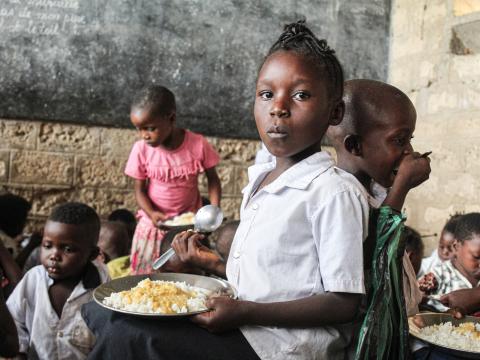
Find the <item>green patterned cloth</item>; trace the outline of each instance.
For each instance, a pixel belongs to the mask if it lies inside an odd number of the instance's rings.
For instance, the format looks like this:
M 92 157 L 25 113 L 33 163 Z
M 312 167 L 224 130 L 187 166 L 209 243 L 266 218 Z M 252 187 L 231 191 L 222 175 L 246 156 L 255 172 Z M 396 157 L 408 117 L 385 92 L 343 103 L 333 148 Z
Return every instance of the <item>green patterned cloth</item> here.
M 402 261 L 405 245 L 402 236 L 405 218 L 401 213 L 387 206 L 383 206 L 378 209 L 372 209 L 370 224 L 374 225 L 374 231 L 369 232 L 375 236 L 375 247 L 373 251 L 371 282 L 368 292 L 368 300 L 367 311 L 361 328 L 356 350 L 355 359 L 367 360 L 374 359 L 407 359 L 409 354 L 408 347 L 408 323 L 403 292 L 403 277 Z

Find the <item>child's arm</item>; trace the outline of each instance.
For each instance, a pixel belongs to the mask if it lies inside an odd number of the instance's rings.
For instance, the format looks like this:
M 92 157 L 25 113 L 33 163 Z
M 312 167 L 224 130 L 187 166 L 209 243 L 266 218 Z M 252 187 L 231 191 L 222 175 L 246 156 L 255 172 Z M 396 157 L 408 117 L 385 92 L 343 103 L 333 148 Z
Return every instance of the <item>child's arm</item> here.
M 450 308 L 460 308 L 463 314 L 471 314 L 477 311 L 480 311 L 480 287 L 469 289 L 462 289 L 454 291 L 444 295 L 440 298 L 440 302 L 446 306 Z
M 5 275 L 9 282 L 11 289 L 15 287 L 21 279 L 22 275 L 22 272 L 20 268 L 17 264 L 8 250 L 4 245 L 2 241 L 0 241 L 0 266 L 3 270 Z
M 205 170 L 208 184 L 208 187 L 209 199 L 212 205 L 220 206 L 221 194 L 221 183 L 217 173 L 215 167 L 210 168 Z
M 400 165 L 393 184 L 386 198 L 382 204 L 388 206 L 398 211 L 401 211 L 408 192 L 413 188 L 419 185 L 428 179 L 431 170 L 430 167 L 430 159 L 425 154 L 423 155 L 417 152 L 413 152 L 404 157 Z
M 135 197 L 138 205 L 149 217 L 154 225 L 161 221 L 164 221 L 166 218 L 165 214 L 157 210 L 156 210 L 148 196 L 146 184 L 146 180 L 135 179 L 134 185 L 135 193 Z
M 25 355 L 28 351 L 30 340 L 30 335 L 26 324 L 27 312 L 32 310 L 30 307 L 28 310 L 28 297 L 34 294 L 29 294 L 28 289 L 37 279 L 30 277 L 31 273 L 29 270 L 16 287 L 6 302 L 8 309 L 15 324 L 18 335 L 19 349 L 20 354 L 17 355 L 17 358 L 26 358 Z
M 268 303 L 260 303 L 234 300 L 228 297 L 218 297 L 208 300 L 207 305 L 212 311 L 195 316 L 192 320 L 201 326 L 213 332 L 220 332 L 246 325 L 274 326 L 283 327 L 314 327 L 345 323 L 352 321 L 356 316 L 361 300 L 361 294 L 341 293 L 326 293 L 291 301 Z
M 200 268 L 210 273 L 226 279 L 226 265 L 225 263 L 218 254 L 201 243 L 200 240 L 204 238 L 204 235 L 190 232 L 183 232 L 176 235 L 171 245 L 179 259 L 185 264 Z
M 17 354 L 19 349 L 18 338 L 16 327 L 14 322 L 9 312 L 4 299 L 3 292 L 0 290 L 0 352 L 0 356 L 5 357 L 12 357 Z

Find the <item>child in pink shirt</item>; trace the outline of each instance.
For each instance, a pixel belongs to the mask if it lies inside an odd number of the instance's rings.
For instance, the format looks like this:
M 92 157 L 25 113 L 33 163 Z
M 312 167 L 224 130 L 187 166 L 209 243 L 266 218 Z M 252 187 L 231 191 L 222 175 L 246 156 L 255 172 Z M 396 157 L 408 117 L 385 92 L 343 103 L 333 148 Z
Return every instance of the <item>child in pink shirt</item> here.
M 125 174 L 135 179 L 135 196 L 140 209 L 138 213 L 139 220 L 133 239 L 131 254 L 132 273 L 137 274 L 151 273 L 151 262 L 160 255 L 160 244 L 165 232 L 156 227 L 158 223 L 181 213 L 198 210 L 201 206 L 201 199 L 198 187 L 198 174 L 205 171 L 208 182 L 208 191 L 211 204 L 220 206 L 221 186 L 215 167 L 219 162 L 219 156 L 203 136 L 175 126 L 176 110 L 174 93 L 162 86 L 151 86 L 142 90 L 136 97 L 132 105 L 130 115 L 131 121 L 139 132 L 141 139 L 134 144 L 125 168 Z

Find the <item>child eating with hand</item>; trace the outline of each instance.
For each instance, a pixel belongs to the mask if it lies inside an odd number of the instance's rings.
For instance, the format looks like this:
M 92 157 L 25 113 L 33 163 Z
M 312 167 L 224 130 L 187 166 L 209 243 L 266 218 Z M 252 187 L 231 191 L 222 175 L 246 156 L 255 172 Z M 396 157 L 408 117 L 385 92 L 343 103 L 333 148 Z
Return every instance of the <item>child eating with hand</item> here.
M 85 359 L 93 345 L 94 338 L 81 317 L 80 307 L 92 299 L 93 290 L 108 279 L 106 272 L 92 263 L 98 254 L 97 244 L 100 227 L 100 220 L 95 210 L 85 204 L 72 202 L 60 205 L 52 211 L 45 225 L 41 248 L 41 264 L 28 271 L 7 300 L 7 304 L 17 327 L 20 345 L 20 353 L 22 357 L 46 359 Z
M 222 296 L 209 299 L 207 305 L 211 311 L 191 317 L 198 326 L 186 322 L 160 321 L 155 323 L 129 317 L 116 318 L 93 304 L 84 305 L 83 312 L 95 334 L 109 333 L 109 340 L 127 329 L 133 334 L 112 345 L 105 336 L 98 340 L 90 356 L 91 360 L 120 356 L 134 358 L 189 359 L 345 359 L 352 341 L 352 322 L 356 316 L 364 289 L 362 245 L 366 235 L 369 208 L 365 192 L 351 175 L 334 167 L 334 161 L 328 153 L 321 151 L 321 140 L 328 126 L 339 123 L 343 115 L 343 71 L 337 59 L 325 40 L 318 40 L 302 21 L 287 25 L 283 33 L 271 48 L 260 69 L 257 79 L 254 112 L 258 132 L 269 152 L 276 158 L 274 162 L 252 166 L 249 170 L 249 183 L 244 190 L 240 222 L 233 241 L 226 266 L 227 280 L 238 290 L 238 299 Z M 134 336 L 141 331 L 142 337 Z
M 449 309 L 439 301 L 440 296 L 461 289 L 471 289 L 479 286 L 480 276 L 480 213 L 470 213 L 460 216 L 456 221 L 455 234 L 455 239 L 453 245 L 454 251 L 454 255 L 452 259 L 436 265 L 429 274 L 424 275 L 419 281 L 420 289 L 428 295 L 427 305 L 433 307 L 439 311 L 445 311 Z
M 135 179 L 135 196 L 140 209 L 138 215 L 140 219 L 135 230 L 131 252 L 131 265 L 133 274 L 143 274 L 152 272 L 152 263 L 160 254 L 160 245 L 165 232 L 158 228 L 158 223 L 185 212 L 195 212 L 201 207 L 202 202 L 198 187 L 198 174 L 205 172 L 208 183 L 208 191 L 211 204 L 220 206 L 221 184 L 215 168 L 219 161 L 219 156 L 203 136 L 184 129 L 176 127 L 176 107 L 174 94 L 163 86 L 149 86 L 138 93 L 133 102 L 130 115 L 131 121 L 138 131 L 141 139 L 134 144 L 125 168 L 125 174 Z
M 369 202 L 372 209 L 369 238 L 365 244 L 364 253 L 366 269 L 373 272 L 368 297 L 368 309 L 361 331 L 356 355 L 357 359 L 381 358 L 394 353 L 400 360 L 408 354 L 408 334 L 407 313 L 412 314 L 417 313 L 421 295 L 417 289 L 415 272 L 404 249 L 405 245 L 402 235 L 404 218 L 400 212 L 409 190 L 427 180 L 430 172 L 429 159 L 413 151 L 410 141 L 414 132 L 416 120 L 416 110 L 406 95 L 393 86 L 373 80 L 358 79 L 345 82 L 344 100 L 346 105 L 344 120 L 337 126 L 331 126 L 326 134 L 334 145 L 337 155 L 337 166 L 355 176 L 370 193 Z

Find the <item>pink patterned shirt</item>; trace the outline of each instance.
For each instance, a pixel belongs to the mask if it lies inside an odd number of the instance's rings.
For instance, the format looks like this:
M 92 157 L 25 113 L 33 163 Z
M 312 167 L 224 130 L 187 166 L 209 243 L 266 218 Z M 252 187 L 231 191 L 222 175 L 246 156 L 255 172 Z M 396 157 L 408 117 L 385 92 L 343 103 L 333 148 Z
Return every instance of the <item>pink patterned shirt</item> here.
M 169 217 L 190 211 L 195 212 L 201 205 L 201 199 L 198 187 L 198 174 L 208 169 L 216 166 L 219 162 L 219 155 L 202 135 L 185 130 L 184 142 L 176 149 L 171 151 L 160 147 L 151 147 L 142 140 L 138 141 L 134 144 L 125 168 L 125 174 L 135 179 L 144 180 L 148 179 L 148 196 L 155 206 Z M 138 216 L 148 218 L 144 211 L 139 210 Z

